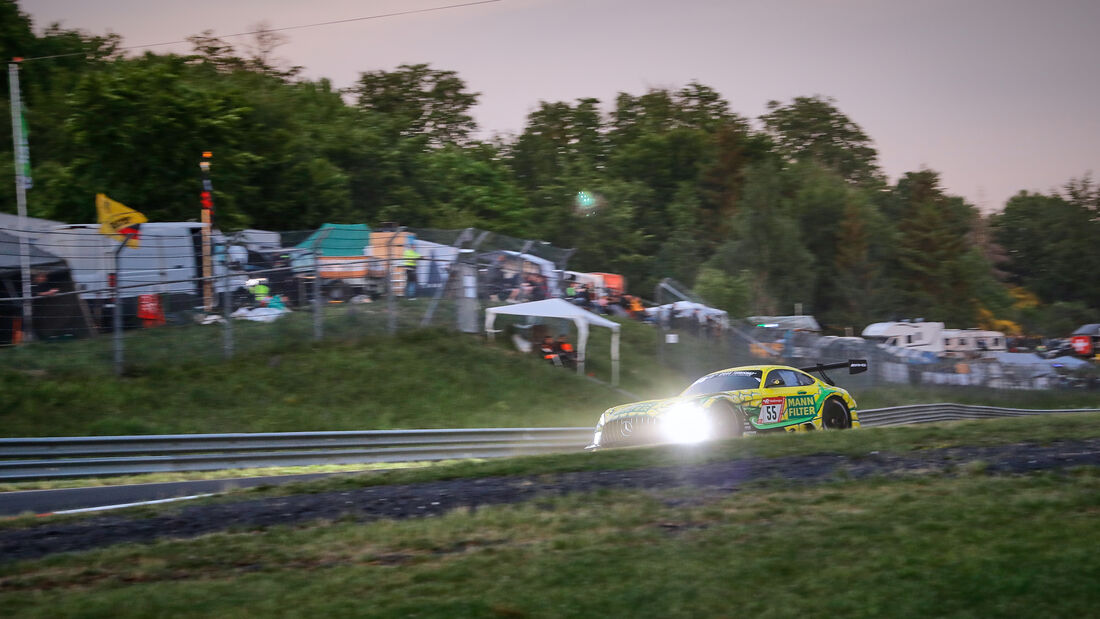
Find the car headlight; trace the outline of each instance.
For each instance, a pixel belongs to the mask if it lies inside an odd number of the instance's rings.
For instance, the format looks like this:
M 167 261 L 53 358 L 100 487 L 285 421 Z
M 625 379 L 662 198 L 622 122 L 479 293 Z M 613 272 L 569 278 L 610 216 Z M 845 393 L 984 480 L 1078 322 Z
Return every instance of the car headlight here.
M 681 403 L 674 406 L 660 418 L 662 433 L 667 440 L 676 443 L 697 443 L 711 438 L 713 431 L 710 416 L 702 409 L 695 405 L 687 403 Z

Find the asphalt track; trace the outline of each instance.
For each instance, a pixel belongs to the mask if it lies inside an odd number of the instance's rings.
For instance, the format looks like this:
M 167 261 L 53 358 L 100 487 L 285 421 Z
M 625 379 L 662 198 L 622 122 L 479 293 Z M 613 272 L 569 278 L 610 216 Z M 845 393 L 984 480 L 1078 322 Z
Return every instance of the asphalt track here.
M 247 531 L 348 519 L 363 522 L 431 516 L 462 509 L 473 511 L 483 506 L 515 503 L 568 494 L 617 489 L 649 492 L 688 487 L 699 490 L 694 500 L 736 492 L 755 482 L 814 484 L 899 476 L 958 475 L 1017 475 L 1044 472 L 1056 474 L 1078 467 L 1100 467 L 1100 437 L 1043 444 L 1026 443 L 983 447 L 955 447 L 899 453 L 872 452 L 858 456 L 826 454 L 772 458 L 752 458 L 703 464 L 626 470 L 604 470 L 532 476 L 465 478 L 411 484 L 370 486 L 334 491 L 194 504 L 187 502 L 151 515 L 108 512 L 70 521 L 43 518 L 18 528 L 0 529 L 0 563 L 36 558 L 60 552 L 82 551 L 122 543 L 146 543 L 161 539 L 184 539 L 227 530 Z M 681 502 L 684 497 L 664 497 Z M 1072 476 L 1062 475 L 1071 484 Z
M 332 475 L 338 473 L 312 473 L 293 475 L 186 481 L 61 489 L 19 491 L 0 493 L 0 516 L 12 516 L 26 513 L 45 514 L 67 510 L 99 507 L 224 492 L 236 489 L 268 485 L 276 485 L 300 481 L 306 481 Z

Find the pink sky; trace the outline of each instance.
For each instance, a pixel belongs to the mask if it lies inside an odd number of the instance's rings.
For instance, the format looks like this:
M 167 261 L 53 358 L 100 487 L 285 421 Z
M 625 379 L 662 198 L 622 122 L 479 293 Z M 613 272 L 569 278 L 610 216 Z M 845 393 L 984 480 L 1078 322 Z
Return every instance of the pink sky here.
M 642 93 L 652 87 L 677 88 L 694 79 L 719 91 L 737 113 L 754 118 L 764 112 L 767 100 L 818 94 L 835 98 L 838 106 L 874 139 L 881 165 L 893 181 L 902 173 L 926 167 L 939 171 L 947 188 L 989 212 L 1019 190 L 1051 191 L 1069 179 L 1100 169 L 1100 116 L 1095 109 L 1100 90 L 1095 74 L 1100 56 L 1100 2 L 1093 0 L 630 0 L 501 0 L 492 4 L 291 31 L 277 55 L 305 68 L 306 78 L 329 77 L 338 88 L 351 85 L 361 71 L 390 70 L 402 63 L 430 63 L 434 68 L 455 70 L 481 98 L 473 113 L 485 135 L 522 132 L 526 117 L 541 101 L 568 101 L 591 96 L 610 104 L 617 92 Z M 448 5 L 462 0 L 190 0 L 184 3 L 143 0 L 22 0 L 20 4 L 39 30 L 53 22 L 95 33 L 118 32 L 127 46 L 178 40 L 210 28 L 218 35 L 249 31 L 261 20 L 275 28 Z M 186 46 L 153 49 L 187 51 Z

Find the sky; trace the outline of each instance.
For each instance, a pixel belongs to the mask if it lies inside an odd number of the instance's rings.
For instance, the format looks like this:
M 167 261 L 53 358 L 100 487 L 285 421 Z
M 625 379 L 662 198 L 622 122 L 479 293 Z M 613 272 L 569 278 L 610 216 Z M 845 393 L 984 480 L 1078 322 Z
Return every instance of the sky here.
M 639 95 L 652 88 L 677 89 L 694 80 L 718 90 L 737 114 L 754 119 L 765 112 L 768 100 L 787 102 L 798 96 L 826 95 L 873 139 L 881 166 L 892 182 L 905 172 L 928 168 L 939 172 L 945 188 L 989 213 L 1020 190 L 1051 192 L 1073 178 L 1100 171 L 1100 80 L 1095 78 L 1100 61 L 1100 0 L 523 0 L 501 0 L 471 6 L 286 31 L 288 42 L 275 55 L 303 68 L 306 79 L 329 78 L 337 88 L 351 86 L 362 71 L 393 70 L 402 63 L 428 63 L 435 69 L 456 71 L 480 100 L 472 112 L 484 137 L 522 133 L 527 115 L 544 102 L 596 97 L 608 108 L 619 91 Z M 23 0 L 19 2 L 39 32 L 52 22 L 96 34 L 119 33 L 125 46 L 177 41 L 208 29 L 218 36 L 251 31 L 261 22 L 273 29 L 452 5 L 470 0 Z M 190 50 L 185 44 L 150 48 L 159 52 Z M 248 37 L 226 39 L 241 47 Z

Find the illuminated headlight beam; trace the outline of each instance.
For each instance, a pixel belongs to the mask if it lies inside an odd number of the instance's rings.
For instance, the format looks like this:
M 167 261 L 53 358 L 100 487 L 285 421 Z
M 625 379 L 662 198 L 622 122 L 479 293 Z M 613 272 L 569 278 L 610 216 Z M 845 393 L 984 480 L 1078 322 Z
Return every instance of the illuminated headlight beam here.
M 709 415 L 699 407 L 689 404 L 678 404 L 661 418 L 661 426 L 662 432 L 666 439 L 673 443 L 689 444 L 701 442 L 711 438 L 713 433 L 712 423 Z

